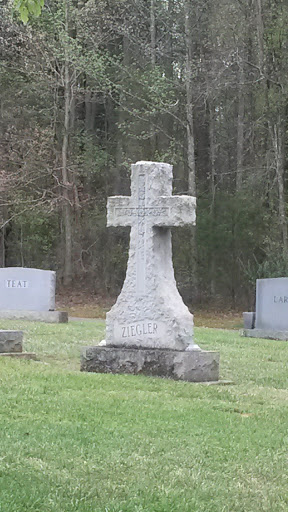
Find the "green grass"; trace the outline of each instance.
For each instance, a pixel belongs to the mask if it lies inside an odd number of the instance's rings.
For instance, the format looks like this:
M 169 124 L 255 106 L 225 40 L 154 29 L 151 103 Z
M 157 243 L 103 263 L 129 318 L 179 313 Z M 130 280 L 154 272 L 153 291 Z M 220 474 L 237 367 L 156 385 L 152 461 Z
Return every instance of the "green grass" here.
M 82 346 L 96 343 L 104 337 L 104 322 L 72 322 L 67 325 L 13 322 L 4 321 L 0 328 L 23 328 L 25 332 L 25 349 L 37 353 L 39 362 L 0 358 L 0 512 L 214 512 L 288 512 L 288 476 L 287 461 L 288 445 L 287 382 L 288 344 L 284 342 L 241 338 L 237 332 L 200 328 L 196 328 L 196 340 L 202 348 L 220 350 L 221 364 L 221 378 L 234 380 L 234 386 L 211 386 L 136 376 L 79 373 L 79 355 Z

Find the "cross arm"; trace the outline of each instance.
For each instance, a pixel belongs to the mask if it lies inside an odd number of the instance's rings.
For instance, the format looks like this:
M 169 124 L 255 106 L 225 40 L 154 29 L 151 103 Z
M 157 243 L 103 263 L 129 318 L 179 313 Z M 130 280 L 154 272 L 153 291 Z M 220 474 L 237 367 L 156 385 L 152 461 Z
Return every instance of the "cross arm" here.
M 196 197 L 184 195 L 182 196 L 163 196 L 158 199 L 157 204 L 161 208 L 165 209 L 166 214 L 154 219 L 154 226 L 164 227 L 183 226 L 188 224 L 192 225 L 196 225 Z
M 131 197 L 127 196 L 114 196 L 108 197 L 107 206 L 107 226 L 131 226 L 133 209 L 131 207 Z

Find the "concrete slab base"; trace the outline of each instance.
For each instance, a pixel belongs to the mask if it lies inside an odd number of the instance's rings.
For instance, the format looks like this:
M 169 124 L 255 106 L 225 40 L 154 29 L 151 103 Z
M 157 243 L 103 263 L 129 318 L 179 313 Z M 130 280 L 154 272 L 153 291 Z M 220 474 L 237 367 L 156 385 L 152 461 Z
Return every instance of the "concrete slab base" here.
M 3 309 L 0 313 L 0 319 L 8 319 L 19 320 L 17 319 L 32 321 L 39 321 L 49 323 L 68 323 L 68 313 L 63 311 L 44 311 L 8 310 L 4 311 Z
M 156 376 L 192 382 L 218 381 L 219 377 L 219 353 L 207 351 L 183 351 L 156 349 L 137 349 L 93 346 L 95 347 L 85 347 L 81 360 L 81 371 L 100 373 L 127 374 L 143 374 L 149 376 Z
M 259 329 L 242 329 L 244 330 L 240 331 L 242 336 L 245 337 L 262 338 L 266 339 L 279 340 L 285 341 L 288 340 L 288 331 L 275 331 Z
M 0 353 L 20 353 L 22 352 L 23 340 L 23 331 L 9 330 L 0 330 Z
M 36 353 L 23 352 L 21 353 L 0 353 L 0 357 L 10 357 L 19 359 L 32 360 L 36 360 Z
M 210 386 L 216 385 L 214 386 L 226 386 L 235 385 L 235 382 L 230 380 L 220 380 L 216 381 L 212 381 L 204 382 L 201 384 L 205 385 Z

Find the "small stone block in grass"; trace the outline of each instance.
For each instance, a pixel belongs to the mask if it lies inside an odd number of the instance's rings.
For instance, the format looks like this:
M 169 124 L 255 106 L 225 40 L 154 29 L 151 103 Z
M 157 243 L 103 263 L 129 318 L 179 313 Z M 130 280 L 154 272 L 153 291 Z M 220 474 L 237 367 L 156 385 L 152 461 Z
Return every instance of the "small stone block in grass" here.
M 23 349 L 23 333 L 22 331 L 10 330 L 0 330 L 0 353 L 21 353 Z

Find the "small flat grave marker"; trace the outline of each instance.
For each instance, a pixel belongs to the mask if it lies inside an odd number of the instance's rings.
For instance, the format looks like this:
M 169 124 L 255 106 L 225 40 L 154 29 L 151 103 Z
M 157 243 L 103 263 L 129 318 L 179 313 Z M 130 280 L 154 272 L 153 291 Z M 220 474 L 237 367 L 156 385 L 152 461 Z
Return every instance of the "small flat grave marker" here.
M 36 359 L 36 354 L 29 352 L 23 352 L 23 331 L 7 330 L 0 330 L 0 357 L 9 357 L 27 359 Z

